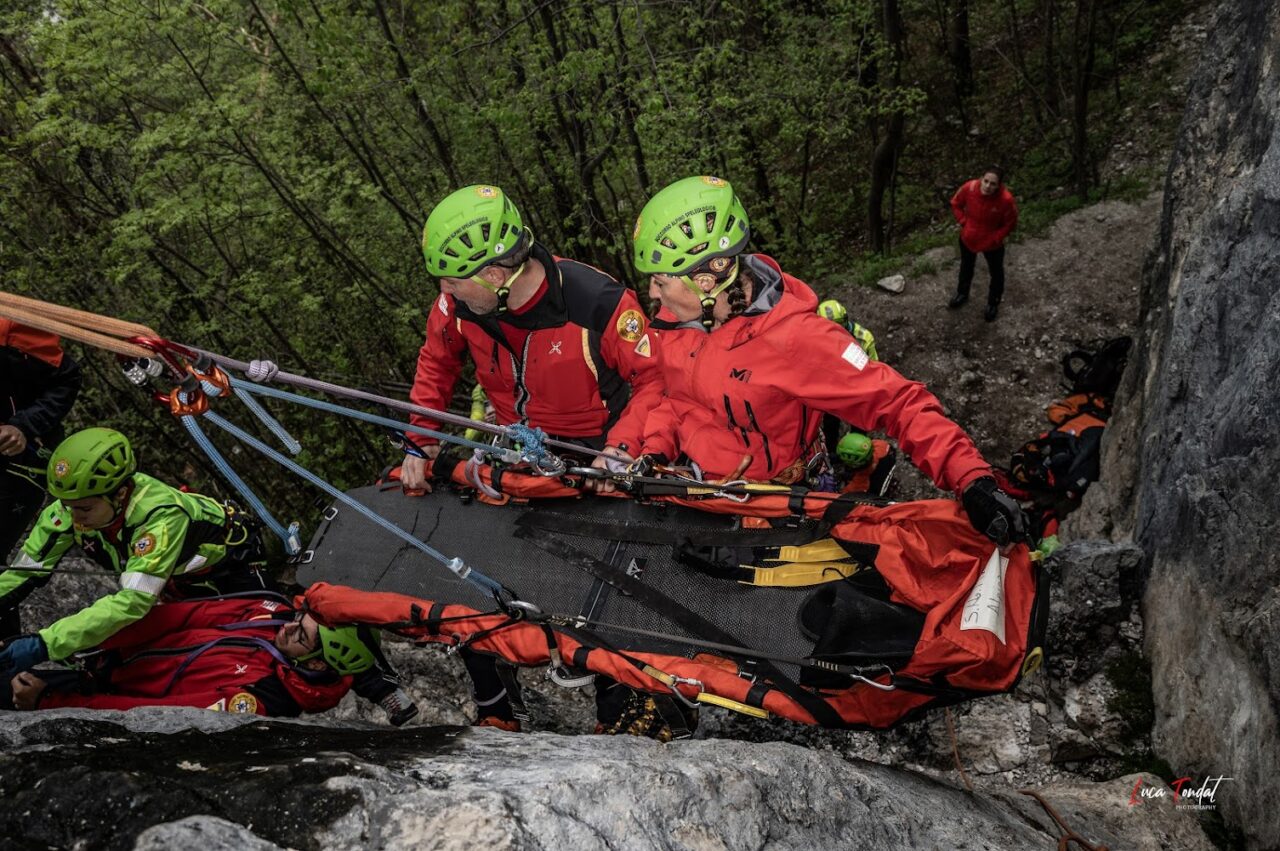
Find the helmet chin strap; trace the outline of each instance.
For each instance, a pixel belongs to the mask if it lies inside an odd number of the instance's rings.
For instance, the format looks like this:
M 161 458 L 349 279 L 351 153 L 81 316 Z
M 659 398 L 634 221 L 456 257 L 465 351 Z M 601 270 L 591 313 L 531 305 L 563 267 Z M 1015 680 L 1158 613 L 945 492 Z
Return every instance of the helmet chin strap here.
M 527 259 L 509 275 L 501 286 L 495 286 L 478 274 L 474 274 L 469 278 L 494 293 L 497 297 L 498 301 L 495 313 L 500 315 L 508 311 L 507 303 L 512 283 L 522 274 L 528 263 Z
M 736 281 L 741 267 L 740 262 L 735 259 L 732 270 L 724 281 L 713 287 L 710 291 L 704 292 L 695 281 L 695 276 L 685 275 L 678 276 L 692 292 L 699 297 L 702 308 L 701 324 L 709 331 L 714 323 L 713 313 L 717 297 Z

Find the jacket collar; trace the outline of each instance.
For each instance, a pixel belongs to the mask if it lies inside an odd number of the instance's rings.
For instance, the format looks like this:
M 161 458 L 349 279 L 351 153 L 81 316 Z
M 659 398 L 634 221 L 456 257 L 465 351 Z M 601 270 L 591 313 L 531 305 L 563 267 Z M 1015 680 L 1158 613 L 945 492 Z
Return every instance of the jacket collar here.
M 750 254 L 743 256 L 743 262 L 755 283 L 754 299 L 741 316 L 729 320 L 721 328 L 733 326 L 736 319 L 757 316 L 768 313 L 780 302 L 785 290 L 781 271 L 776 261 L 764 255 Z M 660 312 L 651 324 L 656 328 L 668 330 L 686 328 L 706 333 L 715 333 L 707 330 L 702 324 L 701 319 L 679 322 L 670 317 L 670 313 Z
M 518 314 L 506 313 L 499 316 L 493 313 L 481 315 L 473 313 L 461 300 L 454 299 L 456 315 L 459 319 L 477 324 L 498 341 L 506 340 L 499 323 L 527 330 L 559 326 L 568 322 L 568 313 L 564 295 L 562 275 L 553 255 L 540 243 L 535 242 L 530 256 L 542 265 L 547 279 L 547 287 L 539 300 L 529 309 Z

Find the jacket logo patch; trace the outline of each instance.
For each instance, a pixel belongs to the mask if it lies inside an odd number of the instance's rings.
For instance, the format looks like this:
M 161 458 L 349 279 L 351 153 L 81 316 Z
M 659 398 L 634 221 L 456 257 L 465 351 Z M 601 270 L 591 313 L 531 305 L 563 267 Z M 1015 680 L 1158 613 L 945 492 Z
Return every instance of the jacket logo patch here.
M 637 355 L 647 358 L 651 356 L 651 345 L 648 333 L 644 334 L 636 345 L 634 350 Z
M 238 692 L 229 699 L 227 710 L 229 712 L 240 714 L 256 714 L 258 706 L 258 700 L 252 694 L 245 692 Z
M 131 547 L 134 557 L 143 557 L 154 551 L 156 546 L 156 537 L 150 533 L 145 533 L 140 537 L 134 541 Z
M 863 370 L 869 361 L 868 355 L 857 342 L 850 342 L 843 352 L 841 357 L 860 371 Z
M 438 301 L 438 308 L 442 314 L 448 317 L 449 315 L 448 305 L 446 296 L 442 294 Z
M 556 341 L 551 343 L 549 354 L 562 355 L 561 345 L 562 347 L 562 341 Z
M 261 604 L 262 608 L 273 612 L 280 608 L 280 604 L 276 602 L 272 601 L 263 601 Z
M 730 378 L 744 382 L 744 383 L 749 382 L 752 372 L 750 369 L 731 369 L 729 373 Z
M 53 466 L 54 475 L 58 479 L 64 478 L 70 472 L 70 463 L 65 459 L 58 459 Z
M 237 675 L 241 675 L 247 673 L 248 669 L 248 664 L 236 664 L 234 674 Z
M 627 309 L 618 319 L 616 329 L 620 337 L 628 342 L 634 343 L 638 341 L 644 332 L 645 326 L 643 315 L 635 309 Z

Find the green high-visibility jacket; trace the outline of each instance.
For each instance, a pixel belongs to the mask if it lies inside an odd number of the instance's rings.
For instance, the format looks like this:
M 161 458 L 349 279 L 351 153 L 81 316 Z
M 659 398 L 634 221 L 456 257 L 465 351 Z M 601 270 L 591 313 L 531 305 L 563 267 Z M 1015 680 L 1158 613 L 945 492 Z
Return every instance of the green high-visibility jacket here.
M 123 526 L 116 535 L 104 535 L 102 531 L 76 528 L 70 511 L 56 501 L 44 510 L 10 570 L 0 573 L 0 601 L 27 582 L 48 580 L 49 572 L 73 546 L 79 546 L 89 558 L 119 575 L 120 590 L 41 630 L 51 660 L 61 660 L 81 650 L 95 646 L 125 626 L 141 618 L 151 609 L 173 577 L 204 571 L 219 563 L 228 553 L 228 533 L 232 525 L 225 506 L 208 496 L 183 492 L 140 472 L 133 477 L 134 487 L 125 509 Z

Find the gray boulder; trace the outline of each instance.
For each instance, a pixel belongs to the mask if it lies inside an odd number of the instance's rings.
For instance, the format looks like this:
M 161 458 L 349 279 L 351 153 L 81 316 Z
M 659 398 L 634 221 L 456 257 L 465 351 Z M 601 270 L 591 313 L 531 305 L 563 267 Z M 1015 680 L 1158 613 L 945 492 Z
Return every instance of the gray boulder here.
M 545 848 L 681 849 L 858 847 L 868 849 L 935 848 L 979 849 L 1052 847 L 1061 831 L 1041 805 L 1016 791 L 972 792 L 911 772 L 782 743 L 699 741 L 664 745 L 644 739 L 544 734 L 521 735 L 454 727 L 395 730 L 222 716 L 209 726 L 213 713 L 154 708 L 123 713 L 60 710 L 29 714 L 0 712 L 0 734 L 8 745 L 0 756 L 0 836 L 21 837 L 30 846 L 125 848 L 363 848 L 508 849 Z M 1076 783 L 1048 786 L 1040 792 L 1071 828 L 1091 841 L 1115 848 L 1210 849 L 1191 814 L 1175 810 L 1167 797 L 1124 812 L 1133 778 L 1102 784 Z

